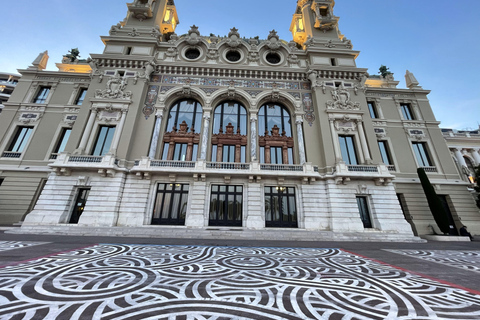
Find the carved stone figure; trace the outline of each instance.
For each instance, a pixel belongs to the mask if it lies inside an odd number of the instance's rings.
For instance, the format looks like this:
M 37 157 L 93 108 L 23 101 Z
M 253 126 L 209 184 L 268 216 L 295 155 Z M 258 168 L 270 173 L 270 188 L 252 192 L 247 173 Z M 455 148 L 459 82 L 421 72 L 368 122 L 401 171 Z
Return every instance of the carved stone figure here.
M 266 42 L 267 47 L 271 49 L 272 50 L 276 50 L 280 48 L 281 44 L 279 37 L 277 34 L 278 33 L 274 30 L 270 31 L 270 32 Z
M 232 28 L 228 35 L 228 38 L 230 38 L 226 41 L 227 45 L 233 48 L 237 47 L 239 46 L 241 42 L 240 38 L 240 34 L 238 33 L 238 29 L 234 28 Z

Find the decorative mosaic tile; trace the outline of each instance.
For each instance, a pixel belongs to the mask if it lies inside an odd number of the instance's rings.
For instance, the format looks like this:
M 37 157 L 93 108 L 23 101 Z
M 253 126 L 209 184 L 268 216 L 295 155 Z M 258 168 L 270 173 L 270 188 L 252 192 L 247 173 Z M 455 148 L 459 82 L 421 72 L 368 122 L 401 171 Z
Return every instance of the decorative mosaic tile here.
M 239 88 L 273 89 L 274 88 L 289 90 L 310 90 L 311 86 L 309 82 L 284 81 L 248 80 L 231 79 L 221 78 L 194 77 L 182 76 L 169 76 L 165 75 L 161 77 L 161 83 L 166 84 L 184 84 L 188 83 L 192 85 L 207 86 L 217 86 L 228 87 L 232 85 Z
M 21 248 L 38 245 L 46 244 L 49 242 L 39 242 L 19 241 L 0 241 L 0 252 L 3 251 L 11 250 Z
M 406 255 L 411 257 L 429 261 L 445 265 L 452 267 L 463 269 L 480 273 L 480 251 L 468 251 L 446 250 L 403 250 L 383 249 L 386 251 L 399 254 Z
M 104 244 L 68 252 L 18 265 L 0 269 L 0 319 L 133 319 L 333 319 L 393 319 L 480 319 L 480 296 L 473 293 L 428 279 L 337 249 L 260 248 L 226 247 L 124 245 Z

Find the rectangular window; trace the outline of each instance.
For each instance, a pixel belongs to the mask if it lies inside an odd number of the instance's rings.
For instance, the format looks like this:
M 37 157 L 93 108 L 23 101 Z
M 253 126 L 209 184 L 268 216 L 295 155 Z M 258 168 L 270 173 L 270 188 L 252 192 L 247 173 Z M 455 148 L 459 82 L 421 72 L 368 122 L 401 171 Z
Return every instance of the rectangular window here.
M 223 157 L 222 162 L 235 162 L 235 145 L 223 145 L 222 155 Z
M 371 101 L 367 102 L 368 107 L 370 115 L 371 118 L 374 119 L 378 118 L 378 116 L 376 106 L 374 102 L 369 102 Z
M 112 142 L 115 130 L 115 126 L 101 126 L 100 125 L 98 134 L 93 150 L 92 155 L 101 156 L 105 155 L 109 150 Z
M 18 127 L 14 136 L 7 150 L 7 151 L 20 153 L 24 151 L 25 148 L 31 134 L 33 130 L 33 127 L 27 127 L 22 126 Z
M 404 120 L 415 120 L 410 104 L 402 103 L 404 104 L 400 104 L 401 110 Z
M 382 159 L 382 162 L 387 165 L 393 165 L 389 151 L 387 142 L 385 141 L 378 141 L 378 143 Z
M 372 228 L 372 224 L 370 216 L 370 214 L 367 201 L 367 197 L 363 196 L 357 196 L 356 199 L 357 199 L 357 203 L 360 215 L 364 228 Z
M 185 161 L 186 160 L 187 152 L 187 148 L 188 144 L 186 143 L 176 143 L 175 146 L 174 152 L 174 156 L 173 160 L 181 161 Z
M 152 220 L 152 224 L 173 225 L 184 225 L 187 209 L 189 185 L 185 184 L 168 184 L 160 183 L 157 188 L 157 192 Z
M 273 227 L 296 228 L 298 227 L 295 195 L 295 188 L 291 187 L 276 186 L 274 187 L 264 187 L 265 197 L 265 215 L 266 227 Z
M 74 104 L 77 105 L 82 105 L 85 98 L 87 92 L 87 88 L 81 88 L 79 92 Z
M 270 148 L 271 156 L 271 164 L 283 164 L 283 152 L 282 147 L 272 147 Z
M 40 87 L 40 89 L 35 97 L 33 101 L 35 103 L 39 103 L 43 104 L 46 103 L 47 98 L 49 94 L 51 87 Z
M 430 159 L 425 142 L 412 142 L 413 149 L 419 166 L 422 167 L 428 167 L 433 166 L 433 165 Z
M 238 186 L 212 185 L 209 219 L 209 226 L 242 226 L 242 216 L 243 194 L 243 186 Z
M 54 150 L 54 153 L 60 153 L 64 151 L 72 130 L 71 128 L 62 128 L 62 130 L 58 141 L 56 146 Z
M 356 165 L 358 164 L 355 147 L 354 143 L 353 136 L 339 136 L 340 148 L 341 148 L 342 158 L 345 162 L 346 164 L 351 165 Z

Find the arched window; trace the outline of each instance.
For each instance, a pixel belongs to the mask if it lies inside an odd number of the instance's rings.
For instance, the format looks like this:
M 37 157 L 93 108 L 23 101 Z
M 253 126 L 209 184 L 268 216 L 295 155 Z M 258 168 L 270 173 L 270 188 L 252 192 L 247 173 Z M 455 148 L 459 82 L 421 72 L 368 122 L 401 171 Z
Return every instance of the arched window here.
M 269 103 L 262 106 L 259 111 L 258 115 L 260 158 L 260 163 L 283 164 L 294 164 L 293 150 L 294 142 L 292 135 L 291 120 L 289 112 L 285 107 L 273 103 Z M 265 135 L 261 136 L 262 132 Z
M 169 113 L 166 130 L 163 140 L 164 143 L 162 155 L 162 160 L 195 161 L 197 157 L 198 145 L 200 138 L 200 132 L 202 116 L 202 108 L 201 104 L 194 100 L 180 100 L 172 106 Z
M 214 113 L 212 144 L 212 162 L 246 162 L 247 130 L 247 112 L 244 106 L 237 102 L 233 101 L 226 101 L 217 106 Z

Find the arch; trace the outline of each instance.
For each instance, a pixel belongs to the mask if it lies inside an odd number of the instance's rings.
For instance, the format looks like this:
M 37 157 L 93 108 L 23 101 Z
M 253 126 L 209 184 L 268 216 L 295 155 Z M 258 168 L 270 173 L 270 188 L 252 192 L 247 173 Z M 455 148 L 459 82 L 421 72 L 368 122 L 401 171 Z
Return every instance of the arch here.
M 191 161 L 195 161 L 197 157 L 203 113 L 203 106 L 196 99 L 178 99 L 168 110 L 165 128 L 165 132 L 163 139 L 162 160 Z
M 256 100 L 257 98 L 257 105 L 261 106 L 267 103 L 271 102 L 275 103 L 279 102 L 290 110 L 292 115 L 297 113 L 297 111 L 300 107 L 301 101 L 297 100 L 292 96 L 284 92 L 270 90 L 272 91 L 264 91 L 257 95 Z
M 248 113 L 246 108 L 240 103 L 235 100 L 225 100 L 216 106 L 214 110 L 214 115 L 212 131 L 212 161 L 217 162 L 246 162 L 247 149 Z
M 260 162 L 264 163 L 281 164 L 294 164 L 294 151 L 293 125 L 292 116 L 287 107 L 282 104 L 272 102 L 263 104 L 259 109 L 258 114 L 258 124 L 260 155 Z
M 247 111 L 251 109 L 251 107 L 255 106 L 254 100 L 252 98 L 248 93 L 243 90 L 236 88 L 231 87 L 224 89 L 220 89 L 213 93 L 210 98 L 210 106 L 217 106 L 223 102 L 223 101 L 236 100 L 242 103 L 247 110 Z
M 207 98 L 205 92 L 198 88 L 187 85 L 182 86 L 178 86 L 171 89 L 165 93 L 159 95 L 158 101 L 169 108 L 172 105 L 179 100 L 184 99 L 192 99 L 196 100 L 204 107 L 208 107 Z

